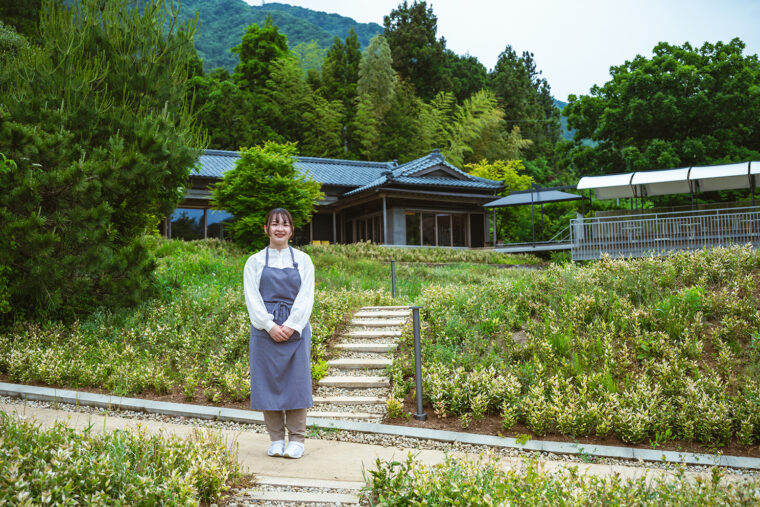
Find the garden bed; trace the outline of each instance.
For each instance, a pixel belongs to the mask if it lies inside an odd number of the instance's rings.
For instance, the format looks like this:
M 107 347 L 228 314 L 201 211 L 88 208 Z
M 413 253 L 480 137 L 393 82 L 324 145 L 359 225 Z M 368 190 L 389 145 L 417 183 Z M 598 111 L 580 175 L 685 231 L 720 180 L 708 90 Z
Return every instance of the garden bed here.
M 488 280 L 485 284 L 429 287 L 416 300 L 423 309 L 423 391 L 432 413 L 452 421 L 451 426 L 478 428 L 478 422 L 491 415 L 501 420 L 501 434 L 525 434 L 533 438 L 601 443 L 610 442 L 653 447 L 757 455 L 760 428 L 760 253 L 745 246 L 701 252 L 676 254 L 666 259 L 606 260 L 584 266 L 562 264 L 520 278 Z M 405 398 L 412 390 L 411 332 L 406 330 L 404 344 L 391 367 L 396 400 Z

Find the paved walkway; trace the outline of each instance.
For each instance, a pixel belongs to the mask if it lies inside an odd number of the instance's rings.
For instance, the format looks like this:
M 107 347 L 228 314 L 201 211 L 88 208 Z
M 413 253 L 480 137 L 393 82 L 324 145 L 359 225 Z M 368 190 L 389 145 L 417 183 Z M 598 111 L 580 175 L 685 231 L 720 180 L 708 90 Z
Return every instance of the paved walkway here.
M 221 430 L 228 442 L 236 442 L 239 446 L 239 459 L 245 470 L 260 475 L 295 478 L 347 481 L 363 481 L 362 469 L 374 470 L 376 459 L 405 459 L 409 452 L 415 453 L 419 461 L 429 464 L 442 462 L 446 455 L 441 451 L 390 447 L 315 439 L 306 439 L 306 455 L 300 460 L 267 457 L 266 452 L 268 445 L 268 435 L 246 431 Z M 97 432 L 134 429 L 138 425 L 150 432 L 164 431 L 180 436 L 189 436 L 194 426 L 84 413 L 0 403 L 0 410 L 30 420 L 35 420 L 44 427 L 52 426 L 56 421 L 63 421 L 72 428 L 81 429 L 90 426 Z M 548 471 L 564 468 L 570 465 L 577 466 L 579 473 L 598 475 L 618 474 L 623 478 L 637 478 L 646 474 L 650 479 L 668 472 L 657 469 L 647 469 L 643 467 L 594 464 L 580 464 L 557 461 L 543 461 L 544 469 Z M 519 467 L 523 461 L 518 458 L 500 458 L 503 468 Z M 476 455 L 468 455 L 473 459 L 478 459 Z

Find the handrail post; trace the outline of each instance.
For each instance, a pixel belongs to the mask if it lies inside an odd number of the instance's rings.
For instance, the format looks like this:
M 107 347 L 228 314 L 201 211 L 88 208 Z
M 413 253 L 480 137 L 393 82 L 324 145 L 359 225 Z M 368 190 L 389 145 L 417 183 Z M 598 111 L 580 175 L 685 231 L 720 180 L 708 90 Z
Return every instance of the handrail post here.
M 395 260 L 390 261 L 391 265 L 391 269 L 392 287 L 392 297 L 395 298 L 396 296 L 396 286 L 395 265 Z
M 415 361 L 415 374 L 416 390 L 417 412 L 413 417 L 417 420 L 425 421 L 427 417 L 423 410 L 422 374 L 421 363 L 420 323 L 419 313 L 420 307 L 418 306 L 412 306 L 413 318 L 414 347 Z

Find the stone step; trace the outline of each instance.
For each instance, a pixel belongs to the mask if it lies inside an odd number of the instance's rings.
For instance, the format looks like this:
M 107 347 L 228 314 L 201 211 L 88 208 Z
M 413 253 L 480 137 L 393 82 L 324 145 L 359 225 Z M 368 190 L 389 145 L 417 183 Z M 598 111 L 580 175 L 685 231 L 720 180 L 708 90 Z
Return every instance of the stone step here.
M 322 397 L 314 395 L 313 400 L 315 404 L 321 403 L 339 405 L 378 405 L 386 403 L 386 399 L 380 397 L 360 396 L 326 396 Z
M 318 383 L 318 385 L 323 386 L 346 388 L 356 388 L 379 387 L 390 387 L 389 378 L 376 376 L 372 377 L 358 376 L 330 376 L 328 377 L 323 377 Z
M 400 318 L 409 317 L 412 313 L 408 311 L 364 311 L 362 310 L 354 314 L 354 318 Z
M 253 491 L 248 492 L 245 496 L 245 500 L 258 501 L 264 501 L 270 503 L 290 503 L 299 504 L 308 503 L 331 504 L 359 504 L 359 498 L 357 495 L 341 493 L 292 492 L 290 491 Z
M 356 327 L 401 327 L 405 324 L 406 320 L 404 319 L 353 319 L 350 324 Z
M 402 331 L 390 330 L 382 330 L 384 331 L 373 330 L 367 331 L 364 330 L 360 331 L 352 331 L 345 334 L 346 337 L 359 338 L 376 338 L 399 337 L 402 335 Z
M 392 364 L 392 360 L 388 358 L 374 359 L 358 359 L 342 358 L 327 361 L 330 367 L 344 369 L 378 369 L 383 368 Z
M 282 486 L 330 489 L 344 489 L 359 490 L 365 486 L 365 483 L 361 481 L 347 481 L 286 477 L 264 476 L 256 474 L 255 479 L 257 485 Z
M 337 419 L 341 418 L 362 420 L 371 419 L 376 417 L 380 414 L 372 414 L 364 412 L 350 412 L 328 411 L 315 411 L 311 412 L 307 412 L 307 417 L 325 419 Z
M 373 343 L 369 344 L 361 343 L 343 343 L 335 345 L 335 348 L 355 352 L 372 352 L 385 353 L 390 352 L 396 349 L 398 345 L 394 343 Z
M 376 311 L 381 310 L 379 311 L 386 310 L 397 310 L 402 309 L 410 311 L 412 309 L 408 306 L 401 305 L 399 306 L 366 306 L 361 308 L 362 311 L 367 310 Z
M 282 486 L 309 488 L 336 489 L 343 489 L 360 490 L 366 483 L 359 481 L 344 481 L 316 479 L 286 477 L 264 476 L 256 474 L 255 479 L 257 485 Z

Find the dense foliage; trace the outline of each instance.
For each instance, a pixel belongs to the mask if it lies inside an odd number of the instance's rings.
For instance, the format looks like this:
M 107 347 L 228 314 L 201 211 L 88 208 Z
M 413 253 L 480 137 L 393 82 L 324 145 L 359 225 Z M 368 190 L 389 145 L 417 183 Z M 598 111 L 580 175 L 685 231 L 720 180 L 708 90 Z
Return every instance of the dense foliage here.
M 103 434 L 96 433 L 91 426 L 80 433 L 59 422 L 46 430 L 31 422 L 0 412 L 0 501 L 3 505 L 135 505 L 198 505 L 216 500 L 228 487 L 226 483 L 241 476 L 236 453 L 229 450 L 219 432 L 196 431 L 187 439 L 161 434 L 150 435 L 142 428 L 132 432 L 119 430 Z
M 224 174 L 223 179 L 215 185 L 212 191 L 215 206 L 234 215 L 233 221 L 228 225 L 228 229 L 235 241 L 244 248 L 255 251 L 264 247 L 270 239 L 265 235 L 264 227 L 267 213 L 274 208 L 286 208 L 292 215 L 295 229 L 309 223 L 313 209 L 313 203 L 321 198 L 320 184 L 294 168 L 296 150 L 294 145 L 269 142 L 264 145 L 243 150 L 233 169 Z
M 666 259 L 604 260 L 588 266 L 556 265 L 528 277 L 500 278 L 475 285 L 429 287 L 418 299 L 427 327 L 423 350 L 425 395 L 438 415 L 464 416 L 464 423 L 490 414 L 501 415 L 506 430 L 520 423 L 537 435 L 556 433 L 572 436 L 616 436 L 625 442 L 661 444 L 672 439 L 721 447 L 735 440 L 744 446 L 760 443 L 760 294 L 757 290 L 760 274 L 760 253 L 746 246 L 672 255 Z M 411 357 L 408 352 L 398 357 L 393 368 L 399 399 L 410 386 L 404 379 L 411 371 Z
M 760 63 L 757 55 L 744 53 L 745 45 L 740 39 L 735 39 L 727 43 L 705 43 L 700 49 L 687 44 L 677 46 L 663 42 L 655 46 L 651 59 L 637 54 L 633 59 L 611 69 L 612 79 L 603 85 L 592 87 L 590 96 L 570 97 L 566 111 L 569 127 L 576 129 L 575 144 L 568 159 L 587 174 L 599 174 L 686 166 L 757 159 L 760 154 Z M 580 142 L 583 137 L 599 142 L 594 146 L 587 146 Z
M 430 505 L 464 505 L 473 506 L 518 505 L 552 506 L 557 505 L 634 505 L 638 506 L 721 505 L 756 505 L 757 499 L 758 479 L 738 480 L 724 479 L 720 470 L 714 467 L 709 474 L 699 475 L 687 473 L 682 469 L 657 477 L 643 475 L 635 479 L 622 479 L 619 475 L 601 476 L 590 474 L 580 474 L 572 467 L 551 472 L 544 470 L 539 460 L 528 460 L 520 466 L 506 468 L 495 459 L 486 457 L 478 461 L 469 461 L 465 458 L 448 456 L 441 464 L 426 465 L 409 455 L 406 461 L 376 461 L 376 468 L 365 473 L 372 505 L 385 506 Z
M 15 316 L 67 317 L 103 305 L 111 306 L 139 301 L 149 288 L 153 261 L 144 244 L 144 235 L 177 206 L 201 141 L 184 98 L 185 80 L 194 55 L 192 44 L 193 23 L 167 31 L 162 27 L 171 19 L 162 2 L 146 2 L 137 10 L 129 0 L 102 3 L 95 0 L 80 0 L 65 8 L 50 1 L 40 16 L 38 45 L 17 44 L 0 69 L 0 147 L 11 163 L 5 161 L 0 186 L 0 220 L 3 224 L 0 254 L 0 271 L 4 270 Z

